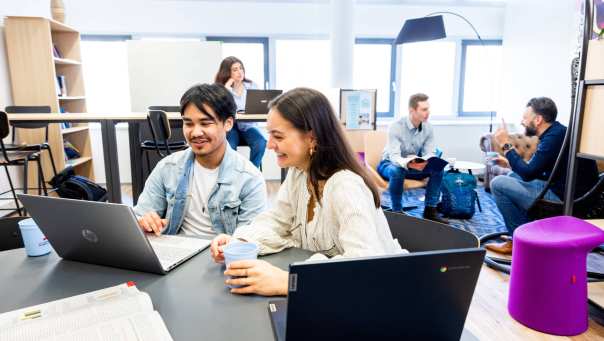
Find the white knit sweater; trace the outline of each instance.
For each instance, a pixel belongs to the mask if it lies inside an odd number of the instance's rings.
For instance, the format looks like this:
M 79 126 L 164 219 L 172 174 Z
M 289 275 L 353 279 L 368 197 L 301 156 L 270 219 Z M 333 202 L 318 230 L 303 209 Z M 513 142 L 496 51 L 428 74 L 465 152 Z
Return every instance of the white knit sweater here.
M 307 222 L 307 205 L 311 195 L 306 187 L 307 177 L 303 171 L 291 168 L 285 181 L 280 187 L 276 203 L 271 209 L 260 214 L 249 225 L 240 227 L 234 232 L 233 237 L 257 243 L 260 247 L 260 254 L 275 253 L 289 247 L 297 247 L 316 252 L 311 259 L 321 259 L 339 256 L 346 257 L 359 257 L 391 254 L 401 252 L 401 248 L 397 241 L 393 239 L 386 219 L 381 209 L 375 207 L 372 194 L 360 176 L 348 170 L 340 171 L 331 176 L 324 185 L 321 202 L 316 204 L 312 221 Z

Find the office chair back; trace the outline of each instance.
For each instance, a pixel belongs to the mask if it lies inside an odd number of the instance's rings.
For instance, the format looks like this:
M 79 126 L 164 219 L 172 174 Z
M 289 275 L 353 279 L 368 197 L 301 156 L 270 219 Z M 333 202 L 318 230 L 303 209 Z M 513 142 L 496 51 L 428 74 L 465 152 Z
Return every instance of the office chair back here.
M 161 110 L 150 110 L 147 117 L 150 129 L 157 153 L 163 157 L 166 155 L 162 152 L 162 148 L 167 154 L 171 154 L 170 148 L 169 141 L 171 134 L 170 126 L 166 112 Z M 162 146 L 160 149 L 160 144 Z
M 8 119 L 7 114 L 6 112 L 0 111 L 0 148 L 2 153 L 1 158 L 2 156 L 6 162 L 10 161 L 10 160 L 3 141 L 9 134 L 10 130 L 9 129 L 9 123 Z
M 0 218 L 0 251 L 10 250 L 23 247 L 23 243 L 18 223 L 21 220 L 29 218 L 30 217 L 8 217 L 4 218 Z
M 398 240 L 402 247 L 406 249 L 410 252 L 417 252 L 469 248 L 475 248 L 479 247 L 479 240 L 474 234 L 452 227 L 448 225 L 393 212 L 384 211 L 393 237 Z
M 8 117 L 6 112 L 0 111 L 0 141 L 7 137 L 9 134 L 9 124 Z
M 51 106 L 7 106 L 5 110 L 8 113 L 28 114 L 47 113 L 51 113 Z M 38 129 L 45 128 L 45 141 L 48 141 L 48 123 L 30 122 L 18 122 L 12 123 L 10 123 L 13 129 L 12 141 L 14 144 L 16 134 L 15 133 L 15 128 L 30 129 Z
M 180 106 L 149 106 L 148 109 L 149 111 L 154 110 L 159 110 L 163 111 L 167 113 L 172 112 L 180 112 Z

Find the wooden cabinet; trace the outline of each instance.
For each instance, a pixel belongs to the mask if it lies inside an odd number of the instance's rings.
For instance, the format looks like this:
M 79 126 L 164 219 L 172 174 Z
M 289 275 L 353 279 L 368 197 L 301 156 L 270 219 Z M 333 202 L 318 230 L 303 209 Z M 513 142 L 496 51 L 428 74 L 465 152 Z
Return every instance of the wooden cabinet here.
M 49 105 L 53 113 L 59 115 L 63 112 L 76 113 L 83 113 L 87 112 L 80 49 L 80 35 L 78 31 L 66 25 L 47 18 L 37 17 L 22 17 L 12 16 L 5 18 L 5 36 L 14 105 Z M 50 124 L 49 141 L 59 171 L 68 165 L 73 165 L 77 174 L 94 179 L 89 131 L 86 123 L 78 123 L 68 127 L 58 124 Z M 35 143 L 42 141 L 44 137 L 43 131 L 29 131 L 20 129 L 17 135 L 18 140 L 22 142 Z M 64 147 L 70 143 L 80 154 L 80 158 L 67 159 Z M 53 174 L 47 154 L 44 159 L 44 173 L 48 181 Z M 57 79 L 60 75 L 66 85 L 62 94 Z M 37 176 L 35 169 L 31 169 L 30 180 L 35 182 Z

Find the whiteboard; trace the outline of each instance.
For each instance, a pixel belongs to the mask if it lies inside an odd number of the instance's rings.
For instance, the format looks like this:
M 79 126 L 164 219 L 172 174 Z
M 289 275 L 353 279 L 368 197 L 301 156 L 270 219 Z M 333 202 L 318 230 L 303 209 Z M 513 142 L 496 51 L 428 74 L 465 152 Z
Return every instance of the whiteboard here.
M 212 83 L 221 61 L 221 42 L 178 41 L 130 40 L 128 44 L 128 61 L 131 108 L 133 112 L 146 112 L 148 106 L 154 105 L 171 106 L 178 105 L 181 97 L 192 85 L 200 83 Z

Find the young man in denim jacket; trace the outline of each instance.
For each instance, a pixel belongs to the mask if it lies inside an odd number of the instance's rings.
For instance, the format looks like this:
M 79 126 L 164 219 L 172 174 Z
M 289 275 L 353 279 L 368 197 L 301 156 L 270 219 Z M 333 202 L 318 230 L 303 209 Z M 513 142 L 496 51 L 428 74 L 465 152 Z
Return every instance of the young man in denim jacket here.
M 153 170 L 146 182 L 145 187 L 134 210 L 139 219 L 139 225 L 145 231 L 157 234 L 182 234 L 212 237 L 220 233 L 232 234 L 237 227 L 248 224 L 257 214 L 264 210 L 267 198 L 265 182 L 259 170 L 249 161 L 228 146 L 226 134 L 233 127 L 236 106 L 231 94 L 224 86 L 215 84 L 194 85 L 181 98 L 180 105 L 183 122 L 183 133 L 189 145 L 188 149 L 170 155 L 162 159 Z

